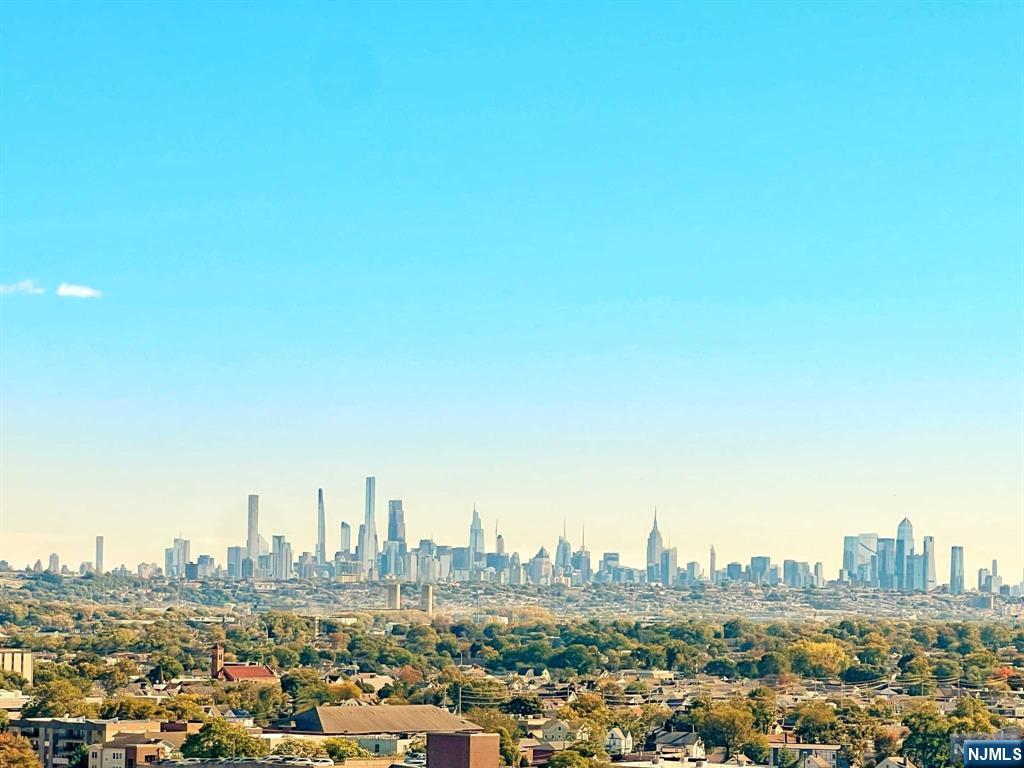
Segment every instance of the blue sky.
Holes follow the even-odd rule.
[[[0,284],[30,280],[46,292],[2,295],[2,555],[19,565],[57,550],[74,564],[91,556],[90,535],[105,532],[111,561],[154,560],[179,529],[216,556],[243,536],[246,493],[262,493],[268,528],[312,549],[316,486],[326,487],[330,524],[359,515],[362,475],[376,472],[380,497],[404,497],[411,535],[464,540],[473,502],[525,556],[588,519],[587,545],[640,561],[649,512],[657,504],[685,563],[716,543],[720,562],[765,552],[839,566],[842,534],[874,530],[892,535],[903,513],[936,539],[942,576],[951,544],[965,544],[969,571],[998,556],[1016,581],[1024,564],[1022,220],[1024,7],[1013,3],[913,4],[444,4],[6,4],[0,9],[2,185]],[[98,289],[98,299],[55,295],[61,283]]]

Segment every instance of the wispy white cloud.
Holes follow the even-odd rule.
[[[44,289],[35,285],[34,281],[30,279],[26,279],[10,284],[0,284],[0,295],[15,294],[40,294],[44,293]]]
[[[87,286],[65,283],[61,283],[56,292],[58,296],[63,297],[86,298],[98,298],[102,296],[102,292],[100,290]]]

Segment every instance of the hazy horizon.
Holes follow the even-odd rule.
[[[965,546],[967,585],[995,557],[1006,582],[1018,583],[1024,568],[1024,50],[1021,3],[948,4],[141,4],[7,2],[1,8],[0,177],[0,557],[19,568],[56,550],[71,568],[93,557],[93,536],[106,536],[106,567],[157,560],[179,531],[223,564],[226,546],[244,541],[246,494],[261,495],[261,532],[286,534],[298,552],[314,549],[316,488],[324,487],[332,553],[341,519],[359,527],[364,475],[375,474],[381,539],[389,497],[404,499],[409,539],[465,545],[474,502],[493,546],[494,524],[524,558],[553,547],[565,521],[574,547],[585,523],[588,548],[640,566],[653,508],[682,565],[717,549],[719,566],[758,554],[821,562],[835,579],[845,534],[893,535],[905,515],[918,537],[935,536],[938,580],[948,581],[950,545]]]

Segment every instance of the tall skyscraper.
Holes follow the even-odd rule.
[[[469,545],[470,569],[476,569],[482,566],[485,552],[485,543],[484,532],[481,519],[474,504],[470,530]]]
[[[915,554],[913,526],[906,516],[898,526],[895,550],[897,588],[909,591],[915,589],[906,575],[907,567],[907,558]]]
[[[240,546],[232,546],[227,548],[227,565],[228,577],[232,579],[242,579],[242,562],[246,556],[246,549]]]
[[[346,522],[340,522],[340,550],[342,554],[348,556],[351,552],[351,526]]]
[[[326,528],[326,522],[323,491],[321,487],[318,491],[317,519],[318,529],[316,551],[316,560],[319,565],[324,565],[327,561]]]
[[[649,577],[654,573],[654,580],[660,580],[661,570],[661,557],[663,549],[663,542],[661,533],[658,527],[657,516],[657,512],[655,508],[652,528],[647,539],[646,558],[646,564]]]
[[[405,543],[406,539],[406,533],[404,517],[403,502],[400,500],[390,500],[388,503],[388,529],[387,540],[390,541]]]
[[[678,575],[678,554],[675,546],[662,549],[660,569],[661,568],[660,580],[663,585],[672,586],[675,582]]]
[[[709,568],[708,579],[711,583],[715,583],[716,579],[716,551],[714,545],[710,546]]]
[[[247,555],[255,565],[260,553],[260,543],[258,525],[258,516],[259,496],[251,493],[248,497],[247,543]]]
[[[964,550],[962,546],[952,546],[951,551],[950,574],[950,593],[956,595],[964,593],[965,583]]]
[[[895,538],[884,537],[877,539],[877,576],[878,586],[883,589],[894,589],[896,585],[895,556]]]
[[[101,575],[105,573],[104,566],[104,537],[101,535],[97,535],[95,542],[95,560],[94,567],[97,575]]]
[[[280,535],[272,536],[271,563],[271,572],[273,580],[282,581],[289,580],[292,576],[294,565],[294,559],[291,544],[287,542],[284,536]]]
[[[375,521],[375,477],[367,476],[365,484],[365,518],[360,532],[359,549],[359,556],[365,578],[371,579],[376,577],[378,569],[378,548],[377,533]]]
[[[857,564],[857,580],[862,584],[869,586],[877,586],[878,577],[877,572],[877,549],[878,535],[874,533],[863,533],[858,535]]]
[[[923,559],[924,579],[923,588],[925,592],[933,591],[937,585],[934,545],[934,537],[930,536],[925,536],[923,540]]]
[[[858,536],[844,535],[843,547],[842,564],[843,578],[854,583],[858,577],[857,569],[858,559],[858,553],[860,541]]]
[[[498,532],[497,521],[495,527],[495,552],[500,555],[505,554],[505,542],[503,536]]]
[[[572,570],[572,553],[571,546],[566,533],[565,524],[563,521],[563,532],[558,541],[556,549],[554,568],[556,575],[568,575]]]
[[[768,583],[768,577],[771,569],[770,556],[753,556],[750,561],[749,571],[750,581],[756,584],[763,584]]]

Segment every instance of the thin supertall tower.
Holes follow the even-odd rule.
[[[327,560],[326,545],[326,526],[324,500],[322,487],[318,491],[318,496],[317,519],[318,529],[316,549],[316,555],[317,563],[321,565],[325,564]]]
[[[360,559],[364,576],[369,579],[375,577],[377,570],[378,548],[377,535],[375,521],[375,476],[367,476],[365,484],[365,514],[359,542],[360,552]]]
[[[260,553],[260,544],[258,526],[258,518],[259,496],[251,493],[248,497],[247,542],[247,557],[256,563]]]

